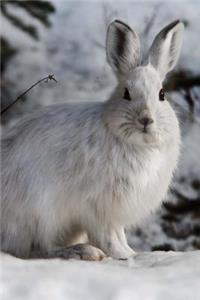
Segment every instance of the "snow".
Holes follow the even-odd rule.
[[[52,26],[49,30],[45,28],[35,20],[31,19],[31,24],[36,25],[41,42],[32,40],[27,34],[18,30],[13,33],[13,26],[2,16],[3,33],[11,44],[21,50],[12,60],[12,64],[8,65],[7,76],[12,83],[14,83],[13,90],[14,94],[13,96],[24,90],[33,83],[49,73],[54,73],[58,81],[58,84],[51,83],[47,85],[45,84],[31,91],[29,95],[29,104],[22,103],[27,110],[29,105],[31,110],[35,104],[46,105],[57,102],[63,102],[71,100],[86,101],[104,100],[108,97],[114,86],[115,80],[110,68],[107,63],[104,49],[107,25],[111,21],[116,18],[121,19],[130,24],[139,34],[142,39],[142,45],[147,50],[155,36],[161,28],[173,20],[179,18],[188,20],[190,25],[186,28],[184,36],[184,43],[178,67],[183,66],[198,72],[199,68],[199,11],[200,3],[188,1],[180,1],[172,2],[146,1],[142,3],[134,1],[130,1],[125,4],[124,1],[66,1],[54,1],[53,2],[56,7],[56,13],[51,16]],[[153,13],[155,18],[147,36],[143,37],[143,32]],[[10,11],[14,10],[15,14],[22,15],[26,22],[28,16],[19,8],[14,8],[10,7]]]
[[[1,254],[1,265],[2,269],[0,298],[3,300],[41,300],[45,299],[64,300],[101,300],[125,300],[199,300],[200,291],[199,287],[200,279],[200,251],[184,252],[154,252],[150,253],[146,252],[137,254],[133,257],[126,261],[118,261],[107,258],[100,262],[91,262],[71,260],[68,261],[56,259],[50,260],[22,260],[5,254]]]

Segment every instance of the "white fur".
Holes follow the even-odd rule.
[[[164,79],[166,75],[169,71],[173,69],[177,62],[181,49],[182,45],[184,25],[180,22],[178,21],[174,21],[174,22],[165,27],[156,37],[150,49],[149,56],[149,61],[159,73],[162,80],[163,79]]]
[[[113,70],[118,77],[125,75],[126,77],[127,72],[134,68],[139,64],[140,56],[140,44],[139,39],[135,31],[126,24],[118,20],[116,20],[110,24],[107,31],[106,46],[107,59]],[[124,50],[123,52],[122,54],[122,50]],[[121,52],[119,56],[119,52]]]
[[[134,253],[127,243],[124,231],[127,226],[139,224],[147,216],[159,207],[166,193],[176,166],[179,153],[180,137],[178,122],[175,114],[167,100],[160,102],[158,96],[162,85],[160,73],[153,65],[152,60],[146,65],[137,67],[139,48],[134,38],[124,39],[125,44],[120,52],[123,58],[116,57],[119,53],[113,40],[113,33],[116,42],[117,38],[115,26],[126,26],[125,34],[132,35],[133,31],[123,23],[116,21],[110,25],[107,36],[107,54],[109,59],[111,53],[115,53],[110,62],[116,73],[118,70],[120,80],[118,85],[110,99],[103,103],[85,103],[56,105],[45,108],[39,112],[29,115],[19,122],[16,127],[5,134],[2,145],[3,149],[2,164],[2,193],[1,244],[2,250],[23,257],[30,257],[32,246],[47,254],[58,245],[62,246],[71,244],[74,238],[83,233],[87,233],[90,244],[103,250],[106,254],[116,258],[125,258]],[[153,122],[145,133],[139,119],[144,116],[151,117]],[[162,59],[169,60],[170,51],[165,51],[165,42],[161,38],[162,48],[165,53]],[[125,86],[129,91],[132,101],[126,101],[123,97]],[[155,58],[157,53],[153,46],[150,52],[150,56]],[[173,57],[177,49],[173,44]],[[171,41],[176,44],[175,38]],[[131,59],[131,50],[134,55]],[[126,46],[128,42],[128,52]]]

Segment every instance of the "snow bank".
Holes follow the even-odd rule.
[[[195,300],[200,299],[200,251],[192,252],[148,252],[140,253],[127,261],[117,261],[110,259],[106,259],[101,262],[90,262],[70,260],[66,261],[57,259],[49,260],[23,260],[15,258],[5,254],[1,254],[1,289],[0,298],[3,300],[9,300],[13,299],[18,300],[48,299],[61,300],[98,300],[102,299],[123,300],[170,300]]]

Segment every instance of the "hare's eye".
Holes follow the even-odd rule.
[[[161,89],[159,93],[159,99],[160,101],[164,101],[165,99],[165,94],[163,89]]]
[[[124,98],[126,100],[131,101],[131,98],[129,92],[127,88],[125,88],[124,93],[123,99]]]

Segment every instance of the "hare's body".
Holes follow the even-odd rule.
[[[2,185],[7,187],[2,204],[2,231],[5,237],[2,243],[2,249],[18,255],[29,256],[32,244],[38,245],[45,250],[51,249],[58,242],[70,242],[75,230],[86,231],[97,244],[105,251],[103,243],[101,235],[115,229],[123,228],[131,224],[136,224],[152,211],[158,207],[166,192],[177,160],[179,135],[178,128],[173,128],[173,139],[166,140],[160,148],[152,148],[148,149],[125,145],[119,141],[107,130],[102,117],[105,104],[90,105],[72,106],[70,105],[52,106],[28,118],[20,124],[13,136],[4,141],[5,146],[2,158],[3,167],[2,180]]]
[[[101,249],[108,255],[118,258],[128,257],[133,251],[127,244],[124,232],[125,227],[137,224],[158,207],[166,193],[178,159],[180,139],[178,123],[175,114],[167,101],[154,105],[148,101],[143,101],[141,96],[133,103],[126,103],[120,100],[122,89],[120,84],[111,99],[104,103],[87,104],[67,104],[50,106],[27,117],[17,124],[17,128],[8,131],[3,141],[2,170],[2,191],[1,244],[2,250],[21,257],[30,257],[33,249],[39,251],[42,255],[72,257],[81,248],[66,248],[61,251],[57,247],[70,245],[76,236],[86,231],[90,244]],[[148,95],[154,96],[154,91],[151,86],[147,87],[147,82],[152,80],[159,88],[160,84],[154,69],[150,66],[136,68],[135,73],[130,71],[126,78],[135,77],[135,91],[128,85],[132,95],[137,91],[137,84],[142,81]],[[136,117],[148,111],[151,104],[151,116],[155,122],[148,128],[135,123]]]

